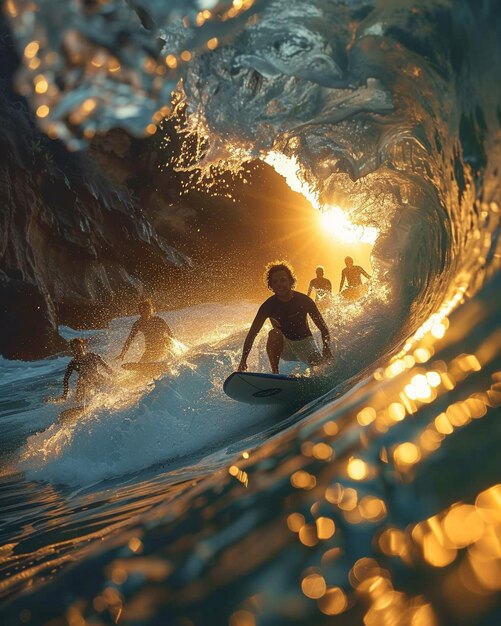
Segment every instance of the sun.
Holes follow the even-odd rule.
[[[320,208],[319,217],[321,228],[330,235],[347,243],[364,243],[373,245],[377,239],[378,233],[377,228],[356,225],[351,222],[345,212],[339,207]]]
[[[300,166],[296,159],[278,152],[270,151],[263,160],[273,167],[277,173],[284,177],[288,185],[292,190],[302,194],[318,211],[319,221],[319,227],[333,237],[346,243],[364,243],[373,245],[378,237],[378,230],[373,227],[369,227],[353,224],[344,210],[336,206],[321,206],[318,200],[318,192],[311,188],[305,180],[300,177]]]

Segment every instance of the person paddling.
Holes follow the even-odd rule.
[[[322,316],[313,300],[305,294],[292,290],[296,282],[292,267],[284,261],[270,263],[265,269],[265,282],[274,295],[267,299],[260,307],[245,339],[238,371],[247,371],[247,359],[255,339],[268,317],[273,327],[268,334],[267,351],[272,373],[279,374],[279,360],[304,362],[311,366],[319,365],[332,357],[329,331]],[[321,354],[308,326],[307,315],[309,315],[322,334],[323,349]]]

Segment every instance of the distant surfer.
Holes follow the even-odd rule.
[[[154,314],[153,306],[150,300],[146,299],[140,303],[139,308],[140,317],[133,325],[129,334],[120,353],[116,358],[120,360],[123,359],[137,333],[143,333],[145,344],[145,349],[140,359],[140,363],[151,363],[165,358],[165,353],[170,347],[174,339],[172,331],[164,319]]]
[[[332,285],[330,280],[324,277],[324,269],[321,265],[316,268],[316,278],[311,279],[308,290],[307,296],[311,295],[312,290],[315,290],[315,301],[317,306],[328,303],[332,295]]]
[[[247,359],[255,339],[268,317],[273,327],[268,333],[267,352],[272,372],[276,374],[279,372],[279,364],[280,358],[286,361],[300,361],[315,367],[332,357],[329,331],[322,316],[313,300],[305,294],[293,290],[296,280],[291,266],[285,262],[274,262],[265,267],[265,280],[268,287],[274,294],[261,305],[251,326],[244,343],[242,355],[237,371],[247,371]],[[322,334],[323,349],[321,354],[308,326],[307,315],[309,315]]]
[[[101,357],[95,353],[86,351],[86,341],[81,338],[75,338],[70,341],[70,348],[73,354],[73,358],[68,365],[64,376],[63,385],[63,393],[61,397],[57,398],[48,398],[48,401],[53,401],[57,402],[66,400],[69,392],[69,384],[72,373],[77,372],[78,376],[76,386],[76,401],[79,403],[85,402],[87,395],[110,383],[109,378],[114,372]],[[103,369],[107,377],[102,373]]]
[[[353,299],[362,295],[364,285],[363,285],[361,276],[363,276],[370,280],[371,276],[360,266],[355,265],[352,257],[347,256],[345,259],[345,263],[346,267],[342,269],[341,280],[339,290],[341,294],[349,299]],[[343,285],[347,282],[347,287],[343,290]]]

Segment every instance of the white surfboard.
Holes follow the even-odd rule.
[[[233,372],[226,380],[223,386],[224,392],[231,398],[238,401],[251,404],[284,404],[297,402],[303,394],[310,378],[301,376],[291,376],[276,374],[272,374],[249,372]]]

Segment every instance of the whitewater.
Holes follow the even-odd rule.
[[[184,114],[182,132],[203,137],[203,148],[196,156],[176,155],[180,167],[193,171],[193,184],[200,184],[200,173],[234,171],[255,158],[268,163],[322,210],[341,209],[355,227],[378,232],[371,254],[373,286],[360,302],[349,305],[337,296],[325,316],[334,340],[335,358],[327,377],[307,404],[286,408],[240,406],[224,396],[221,385],[238,363],[242,342],[259,302],[209,303],[162,313],[179,341],[179,355],[168,372],[145,385],[132,383],[113,361],[134,319],[118,319],[99,331],[61,330],[66,338],[88,334],[91,347],[117,368],[117,390],[98,398],[91,412],[73,424],[57,425],[58,406],[43,403],[43,397],[58,390],[68,358],[61,356],[27,364],[0,360],[0,421],[2,436],[0,588],[4,623],[222,625],[349,624],[415,626],[490,626],[499,623],[501,592],[499,418],[501,375],[499,312],[501,115],[499,5],[495,2],[441,1],[250,2],[188,2],[180,14],[179,3],[113,2],[83,12],[73,3],[58,8],[49,3],[33,17],[22,1],[7,8],[21,52],[35,36],[43,43],[39,57],[58,51],[54,74],[81,71],[79,83],[57,84],[44,101],[51,113],[40,122],[75,149],[102,126],[123,125],[131,132],[143,131],[173,90]],[[65,28],[80,29],[105,55],[114,49],[123,71],[98,75],[67,53],[72,41]],[[267,371],[262,338],[254,347],[248,369]],[[153,39],[161,46],[160,62],[153,73],[143,57]],[[26,59],[19,80],[31,84],[33,75]],[[67,110],[79,109],[78,125],[68,123]],[[96,104],[84,113],[78,107],[90,97]],[[37,109],[39,95],[26,91]],[[58,27],[47,36],[58,10]],[[109,22],[131,28],[109,30]]]

